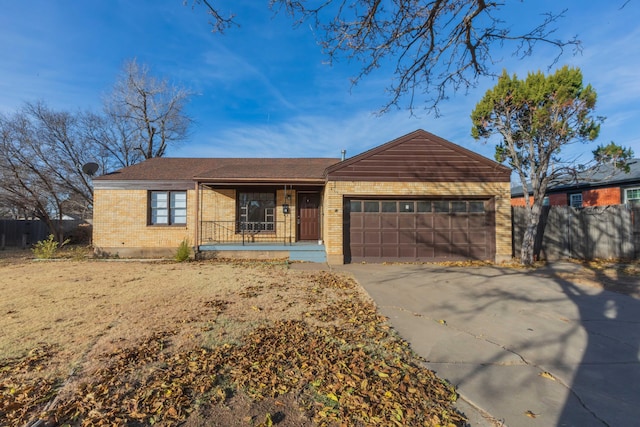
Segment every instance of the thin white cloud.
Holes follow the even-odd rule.
[[[59,10],[48,1],[34,1],[34,6],[24,6],[22,1],[8,4],[0,17],[0,56],[4,58],[0,71],[0,111],[12,112],[25,101],[43,99],[53,105],[71,109],[99,106],[101,94],[108,90],[124,60],[135,56],[156,72],[189,87],[198,93],[188,110],[197,122],[191,142],[170,151],[170,155],[206,157],[291,157],[320,156],[339,157],[343,148],[351,156],[417,129],[422,128],[491,158],[494,147],[473,140],[470,135],[470,112],[495,81],[488,78],[466,96],[457,94],[441,105],[442,116],[437,118],[417,110],[418,117],[412,117],[406,110],[392,111],[380,117],[373,114],[387,102],[385,89],[392,82],[387,70],[378,70],[351,89],[348,79],[357,73],[359,64],[337,63],[333,66],[323,65],[320,50],[307,29],[291,30],[291,22],[286,16],[270,17],[265,5],[249,0],[235,2],[232,6],[242,26],[222,36],[211,34],[204,8],[165,3],[159,4],[151,0],[79,3],[72,12]],[[559,29],[559,38],[579,34],[586,44],[583,56],[564,56],[557,65],[568,63],[582,68],[586,82],[592,83],[599,95],[598,113],[607,116],[600,140],[639,145],[640,85],[636,70],[640,68],[640,29],[635,22],[639,2],[630,2],[623,11],[606,2],[585,6],[577,0],[571,0],[569,13]],[[517,61],[506,52],[497,66],[524,77],[528,71],[546,70],[552,58],[552,50],[541,48],[536,56]],[[525,2],[516,6],[544,9],[553,2],[541,4]],[[25,12],[31,7],[37,11],[27,21]]]

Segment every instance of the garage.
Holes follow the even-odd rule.
[[[330,166],[325,172],[327,181],[323,196],[323,217],[328,261],[338,263],[358,262],[468,260],[505,260],[511,257],[510,169],[496,162],[425,131],[419,130]]]
[[[346,201],[345,208],[345,252],[347,262],[420,261],[487,259],[493,259],[495,255],[495,218],[492,200],[465,199],[410,199],[402,200],[353,198]]]

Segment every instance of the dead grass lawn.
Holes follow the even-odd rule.
[[[260,263],[77,261],[32,261],[28,255],[2,259],[0,255],[0,425],[23,425],[41,419],[44,425],[162,425],[213,426],[412,425],[463,425],[464,417],[454,411],[455,391],[425,368],[407,346],[387,325],[360,287],[349,278],[328,273],[293,271],[284,263]]]

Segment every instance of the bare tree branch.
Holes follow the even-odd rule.
[[[295,26],[307,22],[319,30],[319,41],[330,63],[344,57],[362,63],[360,70],[351,80],[355,84],[387,63],[393,64],[392,83],[388,88],[389,100],[379,110],[385,112],[392,108],[406,107],[412,111],[418,107],[415,102],[419,99],[425,109],[438,114],[438,104],[450,94],[475,87],[482,76],[496,76],[500,70],[494,70],[495,61],[491,54],[506,48],[510,48],[512,54],[520,58],[531,55],[538,43],[555,47],[558,54],[551,59],[550,68],[568,48],[578,53],[582,46],[576,37],[566,40],[554,38],[555,26],[564,16],[566,10],[559,13],[546,13],[542,21],[530,29],[520,33],[513,31],[513,22],[505,22],[498,18],[498,12],[509,10],[507,2],[479,0],[269,0],[270,9],[292,16]],[[233,15],[225,19],[211,1],[195,1],[205,6],[214,18],[214,31],[221,31],[234,24]]]
[[[44,221],[59,241],[64,241],[59,220],[66,214],[75,214],[79,207],[84,211],[92,204],[92,188],[89,177],[82,173],[82,165],[93,159],[92,148],[89,142],[83,138],[75,116],[65,112],[51,110],[43,102],[27,104],[12,116],[0,116],[0,201],[2,205],[15,207]]]
[[[105,103],[105,111],[110,121],[123,131],[131,132],[126,142],[122,140],[121,148],[131,154],[131,148],[144,158],[161,157],[165,154],[169,144],[178,144],[188,138],[188,130],[192,120],[184,111],[191,94],[186,89],[169,84],[165,78],[161,80],[151,75],[149,68],[145,65],[140,65],[133,59],[125,63],[122,74],[116,83],[111,94]],[[129,163],[130,159],[126,158],[125,163]]]
[[[230,13],[226,18],[220,13],[218,8],[216,8],[207,0],[192,0],[192,6],[194,9],[196,5],[203,5],[207,9],[207,13],[212,17],[213,21],[210,21],[210,25],[212,26],[212,32],[216,32],[222,34],[228,29],[235,26],[238,27],[239,25],[234,21],[235,15]],[[183,4],[187,4],[190,2],[187,0],[183,0]]]

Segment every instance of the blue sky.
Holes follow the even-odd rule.
[[[168,152],[171,157],[339,157],[343,148],[351,156],[420,128],[424,129],[493,159],[493,145],[474,141],[470,135],[470,112],[495,81],[487,77],[470,93],[453,95],[441,105],[441,117],[419,111],[417,117],[404,110],[394,110],[381,116],[374,114],[385,103],[392,74],[384,67],[352,88],[349,79],[357,73],[358,64],[343,60],[328,66],[309,25],[293,28],[290,18],[270,13],[267,0],[232,0],[217,2],[223,11],[235,13],[241,26],[221,35],[212,33],[204,7],[184,6],[182,0],[91,0],[24,0],[3,2],[0,22],[0,112],[12,113],[26,101],[43,100],[53,107],[71,110],[100,108],[101,99],[109,92],[126,59],[135,58],[151,67],[151,71],[195,92],[187,111],[195,121],[190,140]],[[510,1],[505,18],[515,26],[530,27],[542,20],[540,12],[568,9],[566,16],[559,24],[556,35],[564,39],[576,35],[583,41],[583,53],[576,56],[566,53],[557,64],[581,67],[586,83],[592,83],[599,96],[596,114],[607,117],[597,143],[574,146],[567,152],[585,162],[597,144],[612,141],[632,148],[640,157],[640,1],[528,0],[522,3]],[[524,78],[528,71],[547,70],[554,53],[543,47],[533,57],[517,60],[507,51],[494,53],[497,74],[504,68]]]

